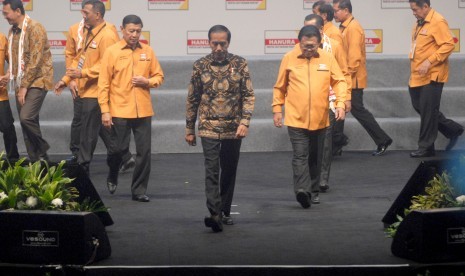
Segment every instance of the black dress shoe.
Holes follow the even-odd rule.
[[[310,207],[311,205],[310,195],[306,192],[302,190],[299,190],[296,195],[296,199],[301,205],[304,209],[306,209]]]
[[[435,156],[435,151],[433,150],[418,150],[410,153],[410,157],[415,158],[428,157]]]
[[[464,130],[462,129],[457,135],[452,137],[449,139],[449,143],[447,145],[445,149],[445,151],[450,151],[456,144],[458,140],[459,136],[461,136],[463,134]]]
[[[110,179],[107,179],[107,184],[108,192],[109,190],[110,194],[114,194],[117,188],[117,181],[114,181]]]
[[[70,164],[76,164],[77,162],[77,156],[75,155],[70,156],[69,158],[65,159],[66,162]]]
[[[229,214],[228,216],[224,215],[222,218],[222,223],[226,225],[234,225],[234,222],[231,216]]]
[[[120,168],[119,173],[123,173],[127,172],[131,169],[135,167],[135,160],[132,156],[129,160],[124,163],[121,164]]]
[[[385,154],[387,149],[392,143],[393,142],[392,139],[390,139],[385,142],[379,145],[378,145],[377,149],[373,152],[372,151],[372,156],[380,156]]]
[[[323,193],[325,193],[328,189],[329,191],[329,185],[326,184],[324,185],[319,186],[319,191]]]
[[[215,232],[221,232],[223,229],[223,227],[220,216],[218,215],[212,215],[214,216],[206,217],[204,218],[204,222],[205,226],[210,228]]]
[[[132,200],[140,202],[149,202],[150,200],[148,196],[144,195],[133,195],[132,198]]]

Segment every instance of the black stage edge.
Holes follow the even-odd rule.
[[[232,213],[236,225],[226,226],[223,233],[214,233],[203,225],[203,217],[207,214],[204,192],[204,171],[202,154],[152,154],[152,170],[148,193],[151,200],[148,204],[131,201],[130,184],[132,174],[121,174],[118,188],[114,196],[108,193],[105,183],[108,171],[104,155],[95,156],[91,169],[91,181],[105,205],[110,208],[110,214],[115,224],[106,227],[113,254],[108,258],[87,266],[30,266],[23,264],[0,264],[0,275],[216,275],[346,275],[413,275],[458,275],[465,272],[465,262],[449,263],[420,263],[396,257],[390,251],[392,240],[385,237],[382,219],[422,161],[450,159],[449,155],[438,151],[436,158],[412,159],[407,151],[390,151],[383,157],[372,157],[370,152],[346,152],[334,160],[331,175],[329,192],[320,195],[321,204],[312,205],[310,209],[302,209],[295,199],[292,186],[291,152],[251,153],[241,153]],[[58,161],[65,156],[50,156]]]

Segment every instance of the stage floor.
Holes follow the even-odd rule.
[[[107,166],[103,155],[96,156],[91,166],[91,180],[111,214],[115,224],[106,228],[112,248],[112,256],[87,267],[92,270],[115,267],[165,267],[220,266],[307,267],[375,267],[398,268],[421,265],[411,261],[393,256],[390,249],[392,239],[386,237],[381,220],[389,208],[422,160],[430,160],[434,158],[412,159],[407,151],[388,151],[385,156],[372,157],[370,152],[345,152],[342,156],[334,158],[330,180],[330,191],[320,194],[321,204],[313,204],[310,209],[303,209],[295,199],[292,186],[291,152],[253,153],[241,153],[232,212],[235,225],[229,226],[225,225],[222,233],[213,233],[211,229],[204,226],[203,219],[208,213],[205,204],[203,154],[156,154],[152,156],[152,169],[148,192],[151,201],[147,203],[131,201],[130,184],[132,173],[120,174],[118,190],[111,196],[106,187]],[[445,152],[439,152],[435,158],[446,158]],[[52,155],[52,160],[61,158]]]

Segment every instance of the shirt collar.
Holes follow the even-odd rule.
[[[128,43],[123,39],[121,41],[121,49],[132,49]],[[138,41],[136,47],[137,48],[138,48],[142,49],[142,45],[141,45],[140,41]]]
[[[228,53],[226,56],[225,60],[224,60],[220,62],[216,61],[213,59],[213,55],[211,54],[210,53],[209,57],[211,60],[211,65],[216,66],[222,66],[226,65],[230,63],[230,59],[232,56],[232,54]]]
[[[351,14],[344,22],[340,24],[340,27],[347,28],[347,27],[354,18]]]
[[[428,16],[426,16],[424,21],[427,22],[431,22],[433,16],[435,12],[433,8],[431,8],[427,15]]]

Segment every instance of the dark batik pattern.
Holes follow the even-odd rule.
[[[255,99],[247,62],[244,58],[232,54],[228,54],[226,61],[221,63],[214,62],[211,54],[196,61],[193,66],[193,71],[188,90],[188,94],[186,108],[186,133],[191,134],[195,134],[195,124],[198,116],[199,120],[198,131],[200,137],[204,137],[218,139],[233,139],[240,124],[248,126],[253,112]]]

